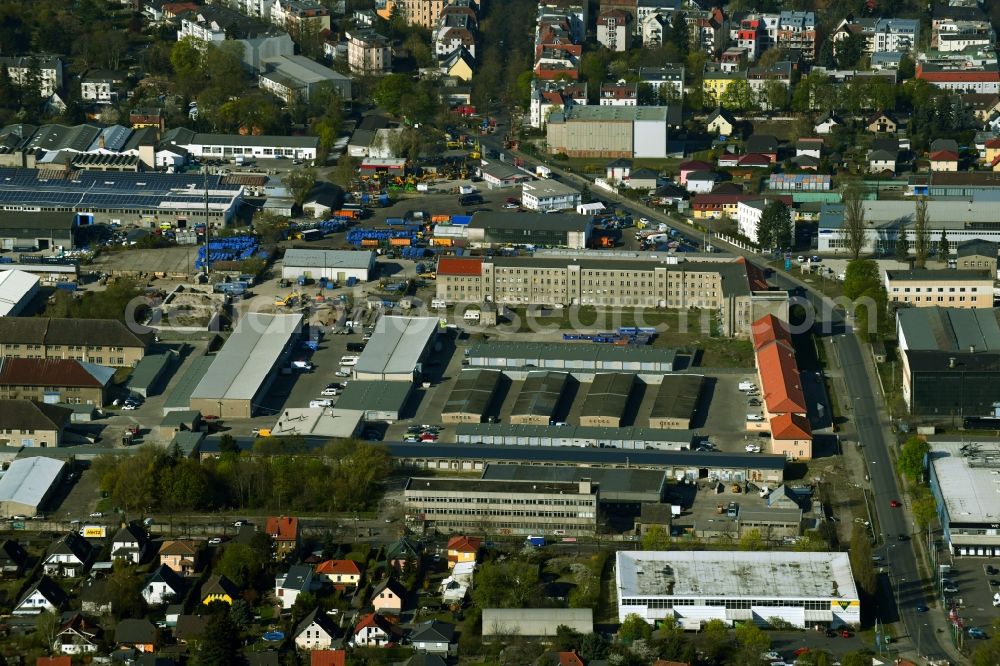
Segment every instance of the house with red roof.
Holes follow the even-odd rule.
[[[785,456],[790,459],[806,460],[812,458],[812,442],[811,427],[807,418],[799,414],[786,413],[778,415],[771,420],[771,448],[770,453]]]
[[[398,643],[402,636],[402,631],[386,617],[376,613],[368,613],[361,618],[354,628],[350,643],[353,647],[389,647]]]
[[[941,150],[930,153],[930,170],[933,172],[958,172],[959,156],[957,152],[949,150]]]
[[[448,560],[448,565],[449,569],[454,568],[455,564],[461,562],[476,562],[478,553],[481,547],[482,539],[478,537],[472,537],[461,535],[457,535],[450,538],[447,544]]]
[[[317,579],[326,581],[339,590],[354,589],[360,584],[363,572],[361,566],[352,560],[344,559],[335,560],[331,559],[319,563],[315,568]]]
[[[916,78],[924,80],[939,88],[959,93],[994,94],[1000,93],[1000,70],[996,64],[985,65],[979,68],[965,67],[957,67],[953,65],[942,65],[924,62],[919,62],[916,67]]]
[[[700,160],[691,160],[680,163],[679,167],[678,184],[684,186],[688,175],[694,172],[708,172],[712,170],[713,165],[707,162]]]
[[[341,648],[336,650],[312,650],[310,653],[310,666],[346,666],[346,651]]]
[[[276,557],[280,559],[295,552],[299,546],[299,527],[298,518],[294,517],[280,516],[280,517],[267,517],[265,532],[270,536],[274,543]]]

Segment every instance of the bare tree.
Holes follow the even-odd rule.
[[[855,182],[847,185],[842,192],[842,201],[844,206],[843,215],[842,237],[846,247],[853,260],[858,260],[867,240],[867,231],[864,206],[864,194],[865,190],[863,184]]]
[[[916,202],[915,206],[913,246],[916,257],[916,268],[924,268],[929,252],[930,245],[928,227],[928,205],[925,197],[919,197]]]

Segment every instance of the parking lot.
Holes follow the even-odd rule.
[[[994,595],[1000,592],[1000,558],[966,557],[955,557],[950,559],[950,572],[938,572],[937,589],[938,598],[943,600],[943,608],[955,607],[967,631],[967,640],[974,646],[977,639],[968,634],[968,628],[978,628],[983,630],[987,636],[992,635],[993,624],[1000,615],[1000,607],[994,606]]]

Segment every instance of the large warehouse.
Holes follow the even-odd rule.
[[[676,618],[683,628],[697,630],[709,620],[719,620],[730,626],[738,622],[751,622],[759,626],[791,625],[800,628],[822,625],[833,627],[857,627],[861,621],[859,598],[847,552],[658,551],[619,551],[616,555],[616,581],[620,622],[633,613],[652,624],[667,617]]]
[[[544,424],[511,425],[482,423],[478,424],[461,424],[456,427],[456,441],[460,443],[505,446],[606,448],[637,450],[653,449],[675,451],[682,451],[691,448],[693,434],[686,430],[671,430],[634,427],[609,427],[555,426]]]
[[[632,373],[600,373],[595,375],[589,386],[587,396],[582,406],[579,418],[580,425],[586,427],[606,427],[619,428],[636,380],[636,375]]]
[[[7,518],[17,515],[30,516],[36,515],[61,479],[66,463],[63,461],[41,456],[36,456],[14,460],[0,478],[0,516]]]
[[[282,264],[282,278],[296,280],[302,276],[315,280],[324,277],[342,284],[352,277],[361,282],[368,282],[374,274],[375,264],[375,252],[364,250],[357,251],[341,250],[290,249],[285,252]]]
[[[191,394],[190,409],[224,418],[249,418],[254,415],[275,376],[276,372],[300,337],[303,318],[302,314],[282,314],[246,313],[215,357],[210,368]]]
[[[394,422],[400,419],[402,412],[413,389],[413,383],[401,381],[377,381],[351,380],[346,386],[337,401],[334,412],[342,410],[362,412],[364,422]]]
[[[659,375],[673,372],[676,353],[673,349],[656,349],[648,347],[623,347],[597,344],[535,343],[508,341],[490,341],[492,342],[471,345],[466,354],[471,366],[497,368],[508,370],[521,370],[528,368],[569,371],[577,375],[589,375],[594,373],[623,371]]]
[[[1000,502],[998,498],[998,477],[1000,473],[1000,442],[943,442],[933,441],[928,456],[929,485],[935,499],[945,541],[953,555],[970,555],[990,557],[1000,556],[1000,536],[996,527],[1000,521]]]
[[[24,309],[31,302],[38,292],[40,280],[38,276],[21,270],[9,270],[0,272],[0,317],[13,316],[19,315]]]
[[[555,415],[570,378],[568,373],[560,372],[536,371],[528,373],[514,404],[510,418],[510,423],[517,425],[526,425],[549,426]]]
[[[354,378],[359,380],[412,382],[420,370],[421,362],[432,347],[441,321],[435,317],[404,317],[387,315],[379,317],[374,332],[354,367]]]
[[[649,424],[650,428],[681,429],[689,429],[693,418],[696,412],[704,378],[699,375],[680,374],[682,375],[665,375],[657,390],[657,394],[650,413]]]
[[[547,123],[547,144],[550,154],[564,153],[571,157],[622,158],[642,158],[663,159],[669,156],[668,141],[670,127],[679,125],[681,121],[681,110],[679,106],[600,106],[572,105],[564,110],[550,113]]]
[[[57,247],[62,247],[68,250],[75,248],[76,217],[73,211],[47,212],[23,211],[14,211],[2,210],[0,214],[0,249],[12,251],[16,248],[29,251],[48,250]]]
[[[555,247],[581,250],[587,248],[594,225],[594,216],[571,214],[552,215],[541,213],[522,213],[518,214],[486,211],[475,212],[466,231],[467,242],[473,247],[495,247],[508,245],[542,247]]]
[[[504,379],[501,371],[477,368],[461,370],[449,397],[442,410],[442,423],[452,424],[463,423],[481,423],[487,414],[499,386]]]

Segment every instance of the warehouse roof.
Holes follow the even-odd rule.
[[[502,373],[498,370],[475,368],[468,368],[461,371],[449,397],[442,410],[442,414],[476,414],[481,416],[485,413],[502,378]]]
[[[312,268],[336,268],[367,269],[371,268],[374,262],[374,253],[369,251],[325,250],[302,249],[287,249],[284,255],[283,265],[288,266]]]
[[[429,342],[439,328],[440,320],[436,317],[404,317],[387,315],[379,318],[370,340],[361,354],[355,367],[356,374],[400,374],[413,373]]]
[[[593,225],[593,216],[566,213],[560,214],[530,213],[507,213],[491,211],[478,211],[473,214],[469,228],[483,228],[489,230],[535,230],[571,232],[584,230]]]
[[[189,408],[191,395],[210,370],[215,359],[214,356],[197,356],[191,360],[187,370],[175,383],[164,404],[163,410],[185,410]]]
[[[52,485],[58,480],[66,464],[65,462],[45,457],[33,457],[14,460],[0,479],[0,502],[13,502],[27,506],[36,507],[41,504]]]
[[[267,314],[256,312],[246,314],[239,322],[222,348],[216,355],[209,370],[192,392],[191,399],[249,400],[254,397],[285,351],[292,336],[298,334],[303,318],[301,314]]]
[[[931,442],[928,460],[933,470],[951,523],[992,524],[1000,521],[1000,505],[997,501],[997,468],[1000,463],[1000,446],[995,442]]]
[[[930,225],[933,229],[945,228],[959,230],[992,229],[996,221],[996,206],[995,202],[939,199],[929,200],[927,208]],[[874,227],[897,228],[901,225],[911,227],[914,223],[915,208],[911,200],[867,200],[863,202],[866,220]],[[843,227],[843,203],[825,203],[821,210],[819,225],[820,229],[836,229]]]
[[[907,350],[962,352],[973,350],[977,352],[1000,351],[1000,308],[981,308],[969,309],[932,307],[928,308],[904,308],[897,312],[898,323]]]
[[[616,362],[672,363],[676,357],[676,351],[672,349],[630,346],[630,347],[594,344],[539,343],[497,340],[473,345],[468,350],[468,358],[483,357],[527,358],[544,359]]]
[[[486,492],[508,494],[520,493],[561,494],[579,494],[579,485],[575,482],[522,480],[504,479],[497,479],[489,480],[459,477],[455,478],[439,477],[412,477],[406,482],[405,490],[424,491],[437,491],[450,492],[468,490],[474,490],[478,492]],[[596,490],[595,486],[590,494],[594,494]]]
[[[393,411],[397,412],[401,410],[409,396],[413,386],[409,382],[350,380],[337,401],[336,410]]]
[[[636,375],[632,373],[601,373],[595,375],[580,413],[580,417],[604,416],[620,418],[624,413],[636,379]]]
[[[566,372],[544,371],[529,372],[513,406],[512,415],[517,416],[523,415],[536,416],[551,416],[555,411],[564,391],[570,375]]]
[[[673,124],[678,124],[681,109],[678,105],[660,106],[609,106],[573,105],[561,112],[554,112],[550,118],[549,122],[617,122],[658,121]]]
[[[38,285],[40,278],[36,275],[20,270],[15,270],[0,271],[0,317],[4,317],[20,305],[26,296]]]
[[[543,180],[527,182],[522,185],[522,191],[530,193],[537,198],[560,196],[579,193],[578,189],[553,179],[541,179]]]
[[[121,321],[109,319],[69,319],[34,317],[0,317],[0,344],[82,345],[86,346],[145,347],[149,336],[134,333]]]
[[[688,597],[701,599],[742,597],[786,599],[801,598],[858,600],[858,595],[847,552],[692,551],[619,551],[616,556],[616,574],[620,597]]]
[[[961,373],[976,372],[984,372],[995,373],[1000,372],[1000,352],[995,351],[970,353],[965,351],[945,352],[934,350],[909,350],[905,352],[911,373],[922,372]]]
[[[704,377],[700,375],[682,374],[678,375],[664,375],[660,385],[650,413],[650,419],[667,418],[690,419],[696,411]]]
[[[6,230],[31,229],[60,231],[69,233],[75,225],[75,217],[73,212],[66,211],[62,212],[24,212],[0,211],[0,230]]]
[[[578,483],[582,479],[589,479],[599,485],[599,494],[603,502],[639,495],[649,495],[648,501],[659,501],[666,481],[665,472],[656,470],[573,467],[503,464],[488,464],[482,475],[482,479]]]
[[[500,436],[573,440],[614,441],[664,442],[690,444],[693,436],[689,430],[683,430],[635,427],[622,427],[572,426],[525,425],[500,423],[494,424],[483,423],[479,424],[460,424],[456,426],[456,435],[463,438],[474,438],[478,436],[496,437]]]
[[[998,243],[983,239],[975,238],[957,244],[957,256],[960,258],[970,256],[986,256],[994,258],[998,256]]]

